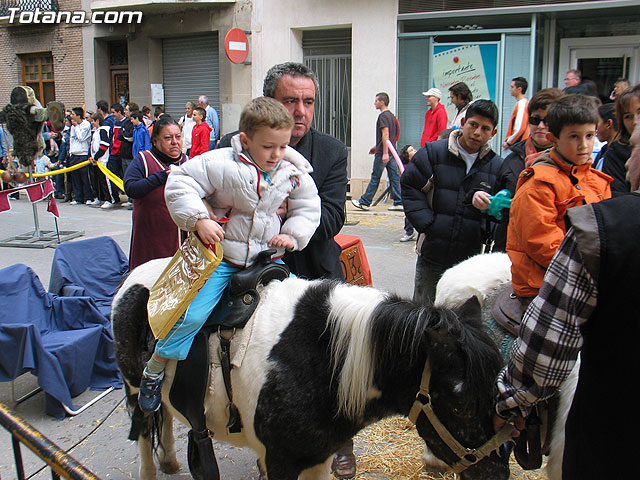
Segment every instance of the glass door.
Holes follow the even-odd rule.
[[[563,78],[568,69],[577,69],[581,71],[583,80],[590,80],[594,82],[601,100],[606,101],[610,95],[616,80],[620,78],[627,78],[633,85],[640,80],[640,36],[623,36],[619,37],[588,37],[576,39],[561,39],[558,78],[559,88],[564,88]]]

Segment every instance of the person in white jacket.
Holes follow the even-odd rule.
[[[320,201],[314,181],[310,175],[312,167],[304,157],[288,145],[293,127],[293,117],[281,103],[271,98],[260,97],[251,101],[243,110],[240,120],[240,132],[231,139],[232,147],[209,151],[171,169],[165,188],[165,200],[172,218],[181,229],[196,232],[204,244],[220,243],[223,250],[223,260],[193,300],[184,314],[165,337],[157,342],[155,350],[145,369],[140,387],[139,404],[144,413],[152,412],[159,409],[164,368],[168,359],[180,360],[186,358],[195,335],[208,318],[234,273],[251,265],[260,252],[269,247],[277,249],[276,260],[281,258],[285,250],[301,250],[306,246],[320,223]],[[210,203],[212,214],[203,199]]]

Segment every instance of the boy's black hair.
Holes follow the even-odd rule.
[[[596,104],[592,97],[580,94],[573,94],[562,97],[550,105],[547,114],[545,121],[550,132],[558,138],[562,129],[568,125],[598,124],[599,120],[599,116]]]
[[[203,118],[203,122],[206,118],[206,110],[203,108],[198,106],[193,109],[194,112],[198,112]]]
[[[132,112],[131,112],[130,116],[131,118],[135,118],[139,121],[143,122],[144,120],[144,115],[141,111],[137,110]]]
[[[476,116],[481,116],[486,118],[490,120],[495,128],[497,126],[499,117],[498,110],[495,104],[490,100],[486,100],[480,99],[470,104],[466,112],[466,119]]]
[[[381,92],[376,94],[376,98],[384,103],[385,106],[388,106],[390,101],[389,96],[386,92]]]
[[[407,165],[410,161],[408,150],[411,146],[412,145],[408,144],[404,146],[403,146],[399,153],[399,156],[403,164]]]
[[[113,110],[122,114],[124,113],[124,107],[119,103],[115,103],[111,105],[110,109],[114,109]]]
[[[74,114],[79,116],[82,118],[84,118],[84,109],[81,107],[74,107],[71,109]]]
[[[603,121],[606,122],[610,119],[613,123],[614,130],[618,131],[618,123],[616,115],[615,103],[607,103],[599,106],[598,108],[598,112]]]
[[[96,107],[101,110],[106,114],[110,113],[109,112],[109,108],[108,103],[104,100],[100,100],[96,102]]]
[[[511,80],[514,82],[515,87],[521,88],[522,94],[525,94],[528,87],[528,83],[526,79],[523,77],[516,77]]]

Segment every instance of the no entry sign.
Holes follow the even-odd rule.
[[[225,35],[225,52],[230,61],[237,64],[244,62],[248,54],[248,39],[244,31],[238,28],[233,28]]]

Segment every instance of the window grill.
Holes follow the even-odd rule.
[[[10,16],[11,11],[9,9],[16,8],[20,11],[36,11],[36,9],[42,12],[59,12],[59,5],[58,0],[0,0],[0,17]]]

